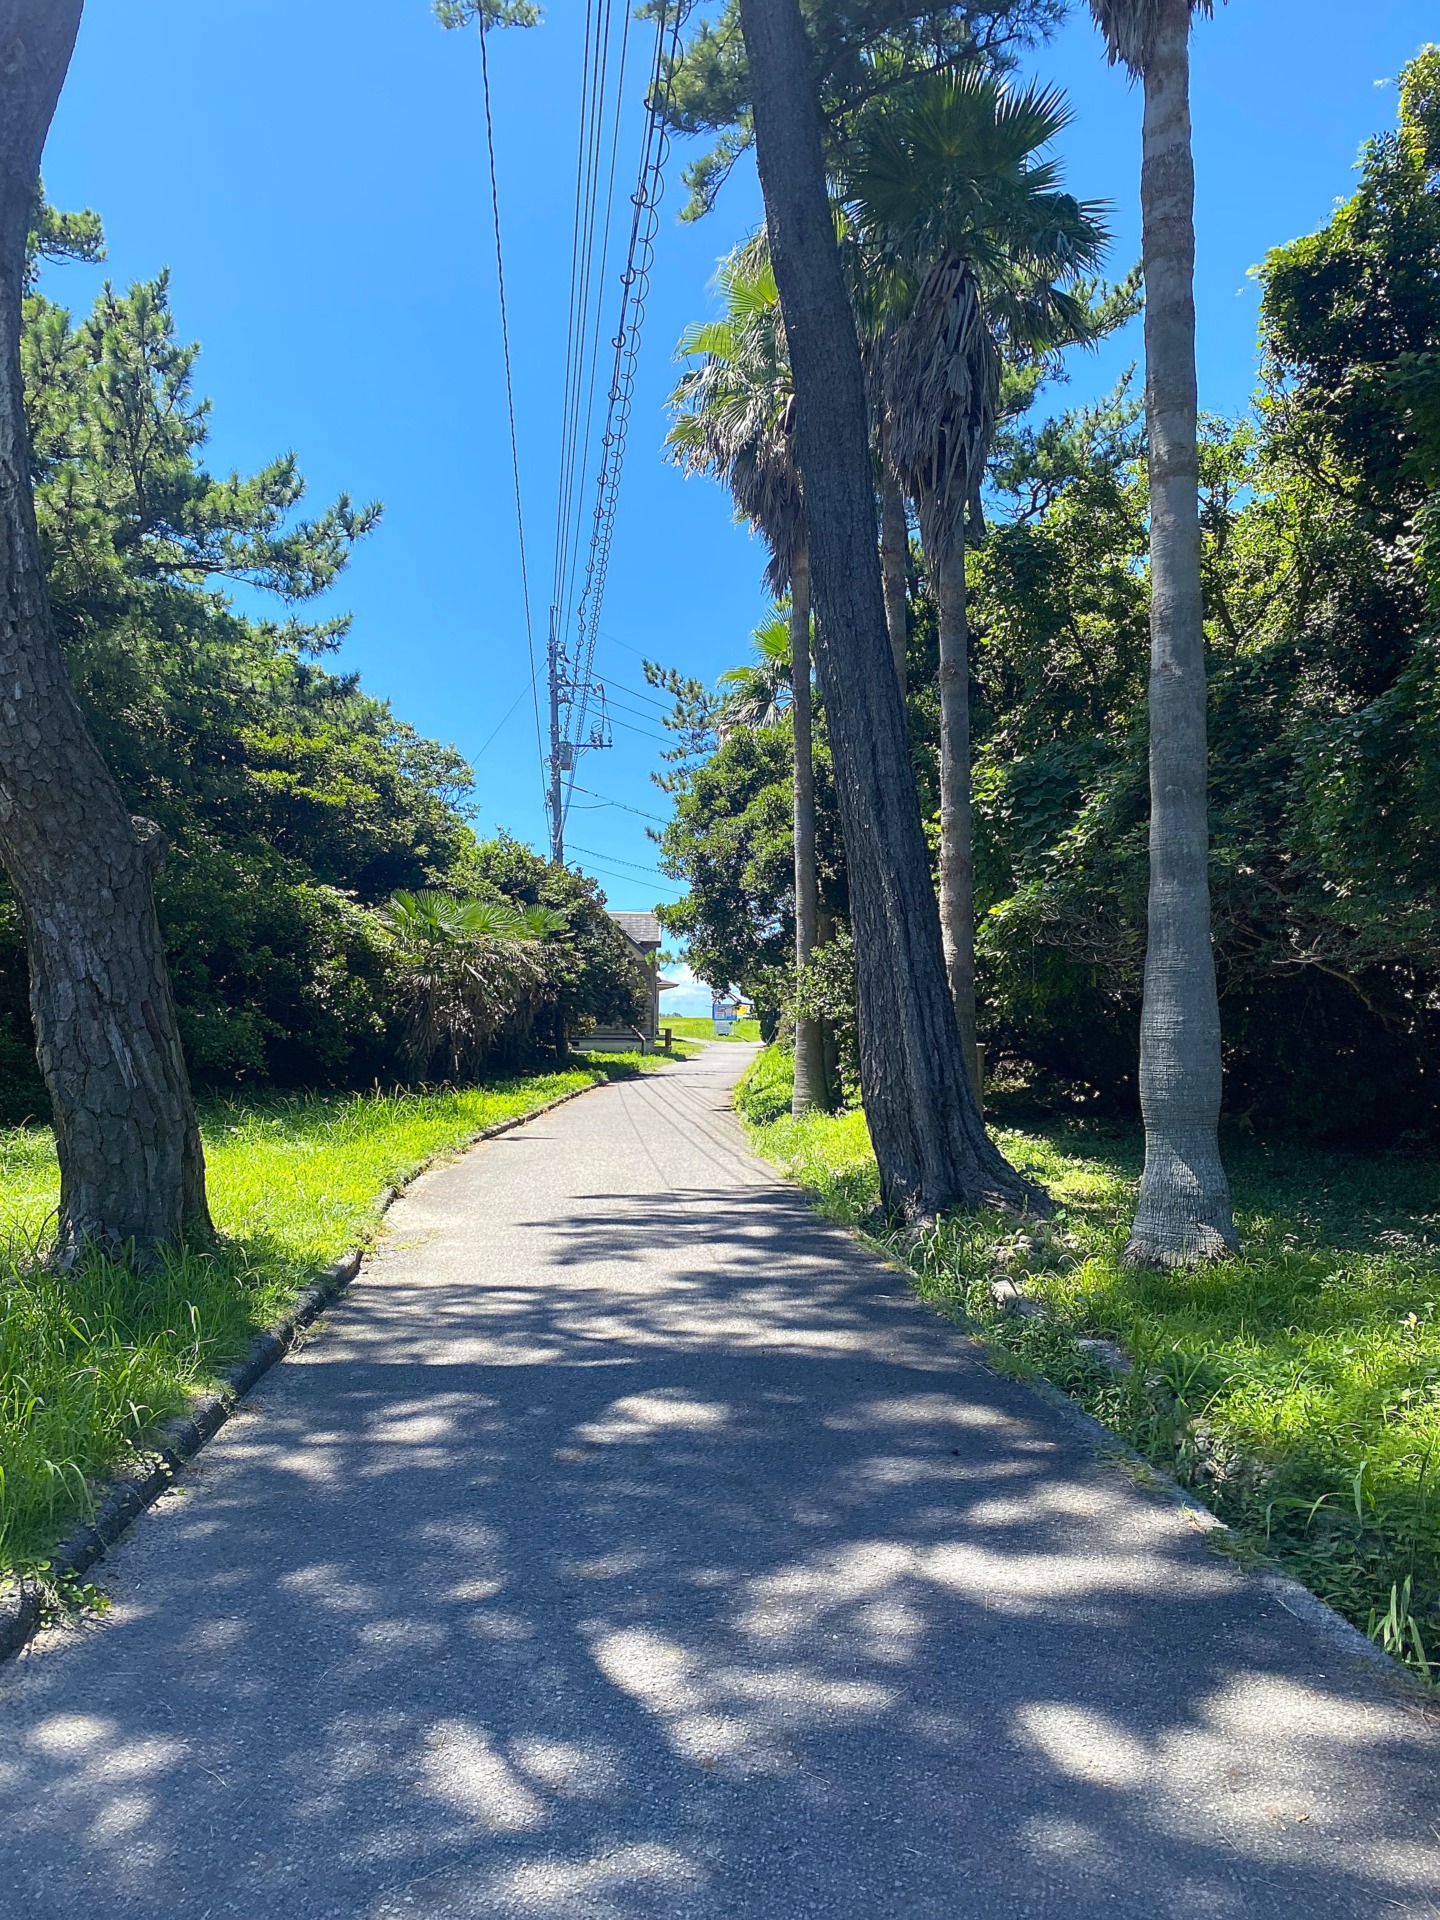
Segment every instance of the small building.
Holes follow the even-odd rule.
[[[649,983],[645,1012],[635,1028],[612,1027],[600,1028],[584,1036],[582,1044],[586,1046],[629,1049],[635,1047],[637,1036],[646,1052],[656,1044],[660,1033],[660,993],[676,984],[662,979],[659,972],[659,954],[664,933],[654,912],[611,911],[609,916],[618,927],[644,969]]]

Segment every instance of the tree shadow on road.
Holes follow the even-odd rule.
[[[1440,1906],[1435,1729],[1405,1693],[1391,1696],[1212,1550],[1179,1511],[1097,1459],[1077,1427],[1004,1377],[784,1189],[658,1189],[588,1196],[565,1224],[534,1221],[535,1256],[472,1248],[477,1284],[455,1285],[398,1249],[320,1345],[280,1372],[216,1459],[143,1527],[121,1571],[116,1622],[19,1667],[0,1691],[1,1872],[27,1916],[392,1920],[402,1914],[510,1920],[919,1920],[1426,1915]]]

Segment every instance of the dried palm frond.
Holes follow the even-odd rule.
[[[934,265],[923,279],[908,317],[892,333],[885,368],[891,456],[906,488],[918,505],[926,552],[938,563],[949,551],[978,492],[994,427],[999,396],[1000,362],[986,319],[976,272],[970,262],[950,255]]]
[[[802,493],[790,433],[791,382],[787,347],[774,277],[768,258],[752,242],[730,257],[716,278],[726,306],[723,318],[689,330],[680,343],[680,353],[702,356],[701,364],[684,372],[670,400],[677,414],[666,442],[672,458],[686,471],[717,478],[730,488],[739,516],[750,523],[770,547],[772,559],[767,577],[777,594],[787,587],[804,537]]]
[[[1091,13],[1105,41],[1110,64],[1124,64],[1134,76],[1142,75],[1158,35],[1177,6],[1185,5],[1185,0],[1090,0]],[[1213,11],[1213,0],[1190,0],[1189,12],[1210,16]]]

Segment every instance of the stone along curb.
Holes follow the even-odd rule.
[[[186,1413],[163,1425],[147,1448],[137,1471],[108,1481],[90,1521],[57,1545],[51,1554],[45,1579],[25,1578],[0,1588],[0,1663],[20,1652],[40,1628],[57,1591],[81,1579],[172,1484],[179,1470],[199,1452],[259,1380],[291,1350],[299,1334],[347,1289],[360,1269],[365,1249],[357,1246],[324,1270],[318,1282],[300,1295],[290,1313],[255,1336],[246,1354],[222,1372],[220,1389],[197,1398]],[[464,1151],[514,1129],[608,1082],[600,1079],[468,1136],[456,1151]],[[381,1194],[380,1212],[382,1216],[405,1189],[388,1187]],[[442,1156],[429,1157],[404,1184],[408,1187]]]
[[[987,1369],[1001,1371],[1027,1388],[1069,1424],[1099,1458],[1122,1471],[1137,1486],[1180,1508],[1199,1531],[1234,1539],[1231,1527],[1169,1471],[1147,1460],[1129,1441],[1102,1423],[1041,1372],[1017,1376],[996,1363],[1009,1356],[969,1320],[958,1322],[941,1313]],[[1434,1694],[1411,1669],[1393,1657],[1330,1604],[1276,1565],[1236,1555],[1232,1558],[1278,1605],[1402,1695],[1434,1706]],[[990,1286],[991,1297],[1002,1311],[1024,1318],[1049,1319],[1046,1303],[1024,1293],[1023,1276],[1001,1275]],[[913,1301],[931,1307],[914,1288],[915,1272],[894,1250],[871,1238],[862,1227],[840,1225],[840,1231],[875,1257],[887,1271],[902,1276]],[[1074,1343],[1119,1378],[1132,1371],[1132,1362],[1113,1341],[1080,1337]],[[765,1161],[817,1211],[815,1197],[791,1175]]]
[[[1416,1675],[1337,1610],[1293,1576],[1259,1556],[1231,1556],[1283,1609],[1331,1642],[1336,1651],[1375,1671],[1395,1688],[1433,1704],[1433,1695]],[[1024,1378],[1024,1384],[1072,1425],[1101,1457],[1121,1467],[1134,1484],[1149,1488],[1180,1509],[1199,1531],[1235,1539],[1232,1528],[1171,1472],[1146,1459],[1127,1439],[1102,1423],[1067,1392],[1042,1374]],[[1023,1279],[1003,1275],[990,1286],[991,1297],[1004,1313],[1048,1321],[1052,1319],[1046,1303],[1024,1293]],[[1071,1335],[1073,1344],[1119,1379],[1133,1373],[1133,1362],[1115,1342],[1103,1338]],[[997,1351],[981,1332],[964,1333],[987,1356]]]

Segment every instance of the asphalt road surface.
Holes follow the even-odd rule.
[[[424,1178],[392,1212],[387,1240],[321,1334],[277,1370],[103,1570],[115,1604],[102,1624],[50,1635],[0,1674],[0,1915],[12,1920],[871,1920],[1379,1920],[1440,1914],[1440,1740],[1435,1713],[1218,1553],[1192,1517],[1099,1456],[1081,1423],[981,1365],[973,1348],[746,1152],[727,1095],[751,1048],[719,1045],[659,1076],[592,1092]]]

